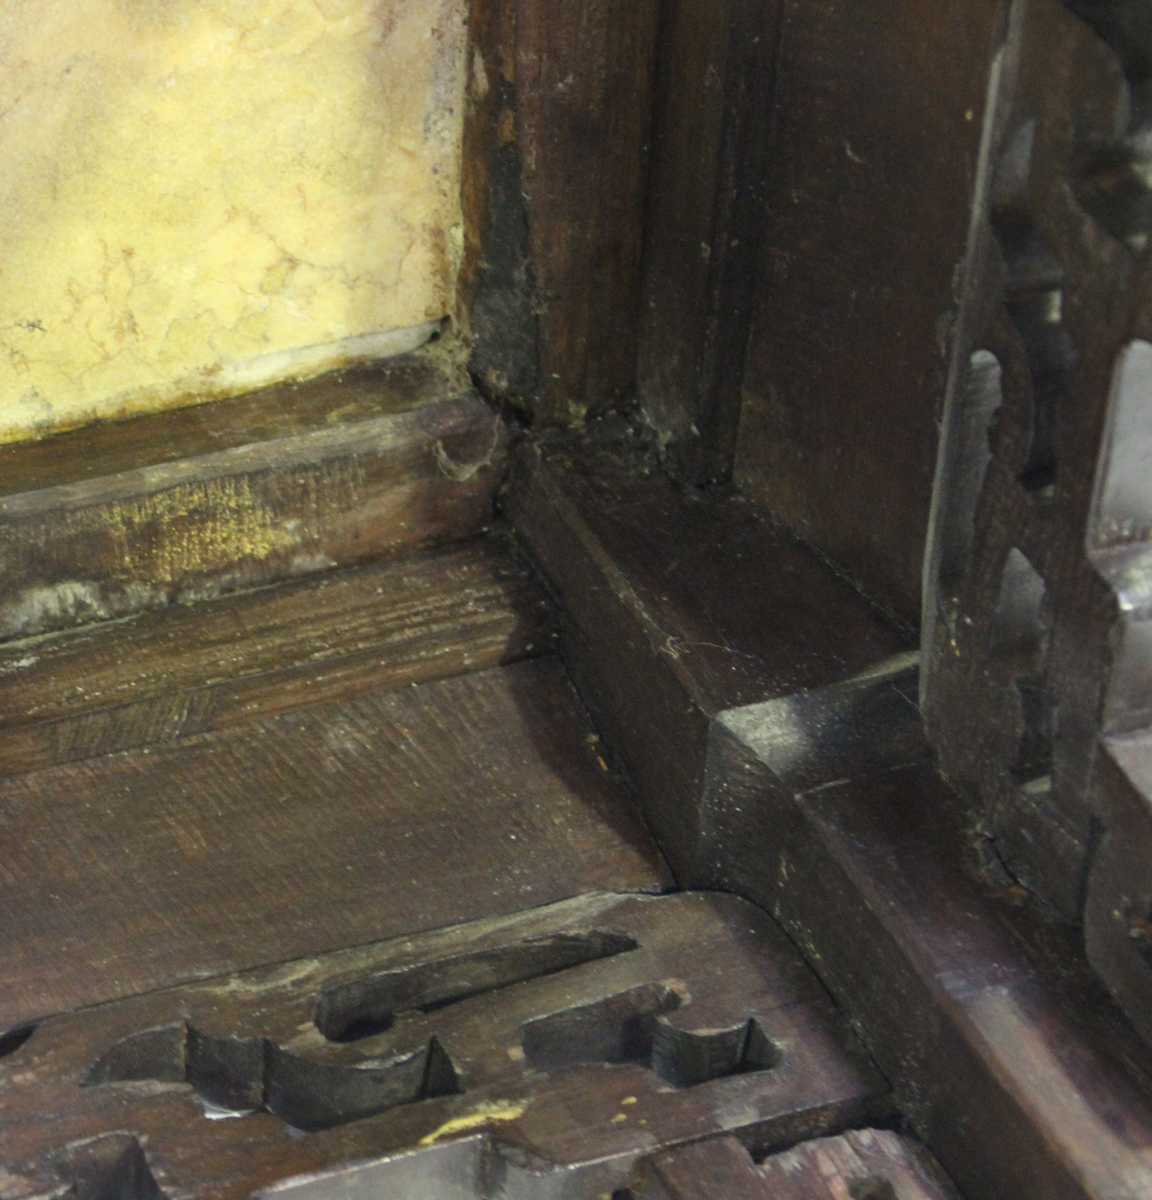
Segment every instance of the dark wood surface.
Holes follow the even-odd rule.
[[[1092,976],[1074,936],[1060,930],[996,862],[982,863],[964,827],[962,807],[937,776],[908,696],[910,679],[897,676],[831,688],[726,714],[715,725],[709,768],[712,858],[716,883],[736,889],[775,913],[854,1022],[892,1083],[900,1110],[968,1197],[1014,1196],[1048,1200],[1142,1196],[1152,1184],[1152,1057]]]
[[[323,428],[0,497],[0,557],[5,567],[0,589],[0,638],[11,638],[111,618],[427,548],[464,537],[483,528],[491,517],[491,496],[502,475],[508,435],[500,420],[473,395],[363,420],[324,422]]]
[[[958,1200],[958,1193],[933,1159],[916,1143],[885,1130],[863,1129],[835,1137],[808,1141],[755,1165],[746,1148],[735,1138],[716,1138],[653,1157],[645,1163],[645,1186],[638,1192],[642,1200],[845,1200],[892,1200]]]
[[[220,732],[19,776],[0,783],[0,834],[7,849],[0,885],[0,962],[6,982],[0,1006],[0,1027],[176,982],[527,907],[596,889],[658,890],[668,882],[665,869],[624,791],[603,767],[564,671],[553,658],[308,708]]]
[[[751,309],[765,227],[766,145],[770,127],[782,0],[722,0],[708,4],[671,0],[662,6],[655,92],[652,175],[648,197],[637,390],[645,417],[660,436],[665,464],[677,477],[693,482],[728,479],[732,468]]]
[[[571,424],[631,401],[635,388],[641,256],[659,5],[656,0],[582,0],[570,5],[548,0],[517,0],[517,122],[530,243],[540,310],[540,394],[533,415],[543,424]]]
[[[468,84],[462,150],[462,205],[464,248],[458,286],[458,320],[469,345],[469,369],[486,395],[531,415],[540,383],[540,327],[518,123],[520,102],[517,86],[517,0],[470,0]]]
[[[919,620],[922,561],[929,515],[956,271],[964,256],[998,5],[994,0],[954,0],[927,7],[918,0],[862,4],[854,0],[786,0],[770,146],[766,251],[750,341],[736,463],[738,483],[909,622]]]
[[[640,1184],[633,1190],[644,1200],[707,1200],[711,1197],[728,1200],[763,1200],[768,1194],[764,1178],[748,1150],[736,1137],[715,1138],[654,1156],[641,1165]]]
[[[472,0],[471,15],[472,52],[463,164],[465,253],[460,285],[462,321],[472,340],[471,369],[485,393],[520,410],[532,424],[578,425],[587,414],[628,406],[635,394],[641,260],[659,0],[584,0],[560,5],[548,0]]]
[[[7,644],[0,648],[0,773],[8,774],[226,727],[304,705],[339,699],[367,690],[386,690],[490,667],[550,651],[556,638],[550,610],[524,562],[502,540],[483,538],[407,558],[338,571],[313,579]]]
[[[443,346],[434,344],[421,351],[357,367],[337,370],[306,381],[289,381],[230,398],[114,421],[102,421],[43,439],[0,446],[0,496],[16,495],[267,441],[313,433],[413,409],[469,392],[468,382]]]
[[[44,1021],[21,1046],[0,1059],[0,1152],[8,1194],[23,1197],[22,1188],[50,1190],[86,1139],[116,1133],[135,1140],[156,1183],[169,1195],[242,1199],[263,1185],[332,1167],[331,1194],[444,1195],[452,1177],[435,1182],[441,1139],[486,1134],[487,1174],[513,1194],[599,1195],[626,1184],[640,1156],[712,1134],[735,1132],[759,1153],[885,1115],[887,1089],[799,956],[770,917],[735,897],[704,894],[650,897],[598,894],[525,912],[171,989]],[[356,1100],[347,1084],[434,1040],[455,1081],[450,1093],[388,1104],[389,1096]],[[349,991],[390,996],[389,1021],[353,1040],[327,1041],[316,1023],[325,997]],[[230,1120],[205,1120],[204,1101],[227,1086],[220,1064],[231,1060],[237,1081],[253,1044],[269,1057],[242,1107],[258,1110]],[[692,1053],[724,1030],[743,1032],[751,1021],[773,1048],[771,1062],[745,1064]],[[383,1156],[407,1150],[431,1164],[424,1187],[401,1187]],[[563,1034],[550,1048],[563,1059],[547,1067],[539,1059],[542,1027]],[[306,1195],[323,1181],[304,1180],[279,1194]],[[706,1069],[685,1081],[675,1071],[691,1061]],[[477,1178],[476,1199],[491,1193]]]
[[[679,487],[662,475],[628,436],[615,437],[606,429],[601,440],[560,438],[525,444],[517,455],[504,506],[546,577],[563,598],[562,643],[565,659],[594,716],[633,782],[638,798],[683,883],[694,877],[698,813],[710,719],[721,710],[844,679],[910,647],[909,636],[886,623],[796,540],[737,495]]]

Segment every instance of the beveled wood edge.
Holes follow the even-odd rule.
[[[292,379],[257,389],[201,401],[194,397],[177,407],[154,413],[95,421],[81,427],[0,446],[0,503],[10,497],[210,456],[249,445],[335,431],[343,427],[406,413],[434,403],[470,395],[472,386],[459,361],[463,350],[455,340],[434,343],[411,353],[339,368],[311,378]]]

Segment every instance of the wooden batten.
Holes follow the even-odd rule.
[[[490,519],[492,494],[502,474],[508,438],[504,425],[449,368],[431,355],[190,409],[106,425],[0,451],[4,492],[0,499],[0,638],[17,638],[301,577],[454,541],[482,529]]]
[[[168,608],[119,621],[13,642],[0,648],[0,774],[11,774],[229,727],[296,708],[375,690],[389,690],[504,664],[547,652],[555,642],[551,612],[524,563],[500,542],[482,538],[441,549],[212,600],[196,606]]]
[[[682,883],[700,880],[699,810],[710,721],[722,710],[831,683],[870,669],[876,663],[910,649],[907,634],[885,622],[809,551],[739,496],[678,488],[629,443],[604,428],[578,436],[556,434],[518,449],[503,503],[524,542],[562,599],[561,651],[594,716],[625,767],[643,809]]]

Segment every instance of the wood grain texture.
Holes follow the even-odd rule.
[[[764,1200],[767,1196],[764,1179],[746,1147],[735,1136],[711,1139],[666,1153],[654,1155],[642,1164],[639,1184],[634,1190],[642,1200],[709,1200],[713,1197],[729,1200]]]
[[[464,135],[462,189],[465,244],[459,287],[461,326],[471,343],[470,369],[486,396],[517,409],[531,425],[579,425],[587,415],[631,405],[635,395],[640,279],[659,0],[472,0],[468,97]]]
[[[285,382],[229,398],[120,420],[102,421],[35,441],[0,445],[0,495],[15,495],[195,457],[260,442],[312,433],[414,409],[468,392],[468,383],[456,364],[454,352],[443,343],[435,343],[420,351],[360,366],[329,372],[310,380]]]
[[[9,849],[0,883],[0,962],[6,980],[0,1026],[185,980],[526,907],[597,889],[658,890],[667,883],[666,871],[626,795],[599,763],[574,695],[556,660],[540,660],[292,712],[229,730],[20,776],[0,783],[0,837]]]
[[[677,477],[696,483],[731,477],[751,309],[763,235],[768,136],[780,30],[781,0],[721,0],[708,4],[671,0],[662,6],[655,92],[652,173],[648,197],[637,390],[645,418],[658,433],[666,466]]]
[[[959,1194],[932,1157],[919,1144],[888,1131],[868,1129],[849,1132],[837,1138],[817,1139],[765,1160],[759,1169],[767,1184],[767,1194],[778,1200],[840,1200],[846,1191],[852,1199],[895,1195],[900,1200],[959,1200]]]
[[[125,615],[178,602],[187,602],[442,544],[477,532],[490,518],[492,493],[502,474],[507,435],[503,424],[475,396],[427,404],[413,410],[329,427],[0,497],[0,638],[12,638]]]
[[[1144,1001],[1152,989],[1152,870],[1148,850],[1152,835],[1152,731],[1146,730],[1102,739],[1094,769],[1095,798],[1105,827],[1094,853],[1086,891],[1084,911],[1085,942],[1089,958],[1144,1039],[1152,1045],[1152,1017]]]
[[[714,727],[708,806],[728,828],[714,840],[715,885],[734,889],[774,912],[855,1023],[893,1086],[901,1113],[967,1196],[1067,1200],[1143,1197],[1152,1186],[1152,1055],[1108,999],[1085,962],[1076,934],[1055,925],[1001,869],[999,879],[975,856],[959,802],[937,775],[915,709],[907,701],[908,679],[880,676],[722,715]]]
[[[596,720],[625,767],[646,815],[683,882],[695,878],[699,807],[710,720],[722,710],[844,679],[910,647],[907,635],[885,623],[803,546],[738,495],[676,487],[627,436],[617,437],[608,427],[578,443],[565,435],[524,445],[517,453],[504,506],[562,601],[562,647],[567,663]]]
[[[230,596],[191,607],[179,606],[74,631],[10,643],[0,649],[0,773],[9,774],[226,727],[297,707],[479,670],[549,651],[555,642],[551,613],[524,562],[504,543],[488,538],[403,559],[329,573],[318,579]]]
[[[861,1129],[833,1138],[816,1139],[769,1157],[757,1167],[744,1146],[735,1137],[713,1139],[651,1158],[645,1165],[646,1185],[638,1192],[642,1200],[845,1200],[886,1200],[958,1200],[958,1193],[931,1156],[920,1145],[886,1130]]]
[[[909,621],[919,621],[922,569],[953,308],[953,277],[965,251],[997,9],[996,0],[952,0],[929,8],[916,1],[786,0],[768,177],[766,253],[750,341],[735,472],[741,486],[776,511],[788,526],[828,555],[871,594]]]
[[[471,0],[469,34],[471,49],[463,144],[462,185],[464,252],[458,286],[459,322],[470,347],[469,369],[487,396],[530,414],[539,389],[539,315],[517,122],[520,100],[517,89],[517,0]]]
[[[453,1177],[438,1176],[437,1142],[468,1132],[483,1139],[489,1184],[499,1179],[507,1196],[598,1196],[626,1184],[639,1157],[701,1137],[733,1131],[761,1153],[887,1114],[886,1087],[800,957],[769,916],[733,896],[692,893],[663,897],[594,894],[527,911],[156,992],[46,1020],[20,1049],[0,1059],[0,1151],[8,1194],[22,1199],[19,1180],[48,1195],[71,1146],[113,1131],[131,1131],[142,1143],[151,1172],[168,1194],[240,1200],[277,1181],[305,1196],[316,1181],[287,1182],[294,1176],[333,1168],[332,1195],[444,1196]],[[457,1078],[455,1093],[379,1107],[308,1130],[287,1130],[283,1101],[304,1105],[379,1064],[426,1045],[433,1036]],[[196,1069],[196,1040],[218,1038],[217,1051],[237,1050],[238,1039],[266,1039],[275,1080],[286,1059],[314,1070],[310,1086],[254,1084],[257,1112],[231,1120],[206,1121],[199,1097],[212,1072]],[[684,1087],[668,1077],[678,1046],[723,1029],[741,1031],[751,1022],[773,1043],[778,1053],[772,1065],[734,1071],[717,1061],[711,1074]],[[327,1041],[317,1023],[324,996],[346,989],[376,989],[396,982],[392,1025],[344,1042]],[[616,1024],[630,1019],[628,999],[658,994],[679,1002],[661,1017],[631,1018],[632,1046],[603,1040],[580,1014],[610,1014],[603,1001],[617,1002]],[[566,1064],[549,1069],[534,1061],[532,1031],[542,1024],[564,1023]],[[595,938],[614,940],[617,951],[540,970],[541,952]],[[429,1164],[423,1188],[399,1185],[387,1157],[406,1150]],[[496,960],[514,966],[518,954],[523,968],[498,978],[491,969]],[[127,1052],[142,1035],[164,1050]],[[356,1186],[370,1167],[378,1177],[374,1187]],[[477,1180],[475,1200],[496,1191]],[[411,987],[416,978],[432,984],[431,992]]]
[[[571,424],[631,402],[635,390],[640,274],[658,12],[658,0],[584,0],[559,5],[552,0],[517,0],[516,86],[518,139],[528,217],[529,241],[540,311],[540,391],[532,413],[540,424]]]

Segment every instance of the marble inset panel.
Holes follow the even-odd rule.
[[[37,0],[0,0],[0,372],[0,442],[110,417],[184,404],[416,345],[451,308],[461,241],[459,175],[465,46],[465,0]]]

